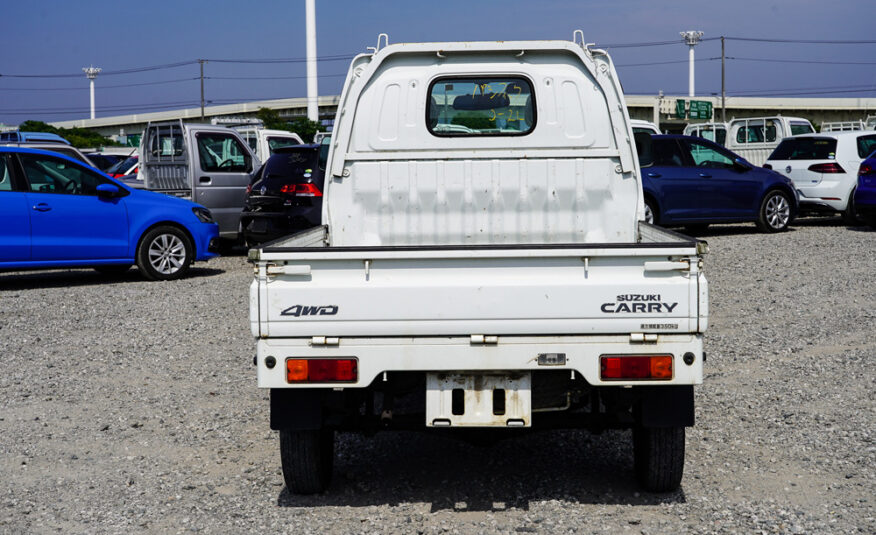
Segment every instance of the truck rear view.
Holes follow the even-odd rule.
[[[410,429],[443,432],[505,429],[509,433],[548,428],[633,428],[636,475],[647,490],[664,491],[678,488],[684,469],[684,428],[693,424],[693,386],[702,382],[703,336],[708,321],[707,284],[701,268],[706,244],[641,222],[643,199],[630,123],[614,68],[606,53],[566,41],[404,44],[387,46],[353,60],[338,108],[326,172],[323,226],[250,250],[256,274],[251,287],[251,329],[257,341],[258,385],[271,390],[271,428],[279,430],[284,477],[290,492],[322,492],[330,483],[335,432]]]

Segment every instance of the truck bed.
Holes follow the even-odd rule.
[[[707,250],[704,242],[640,222],[638,243],[588,244],[357,247],[326,247],[327,231],[321,226],[250,250],[250,259],[259,269],[251,288],[253,336],[274,338],[511,335],[571,335],[657,333],[676,334],[704,332],[706,326],[707,286],[700,274],[700,254]]]

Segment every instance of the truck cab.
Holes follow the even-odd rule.
[[[228,127],[204,124],[190,124],[179,121],[149,123],[143,133],[140,147],[139,176],[145,189],[190,199],[208,208],[218,223],[221,238],[234,239],[238,238],[240,217],[247,189],[253,174],[260,165],[259,159],[238,132]]]

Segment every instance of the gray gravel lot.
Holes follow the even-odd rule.
[[[800,221],[792,231],[779,235],[758,234],[753,225],[717,226],[702,234],[712,247],[706,266],[711,286],[711,313],[705,383],[697,389],[697,426],[688,430],[686,473],[680,491],[665,496],[638,492],[633,480],[629,432],[550,432],[528,435],[484,447],[419,433],[385,433],[370,438],[340,434],[334,484],[326,494],[306,497],[291,496],[283,487],[276,433],[269,430],[267,395],[255,387],[254,344],[248,326],[248,288],[253,272],[241,255],[196,265],[190,278],[168,283],[145,282],[134,269],[121,278],[107,279],[88,269],[0,274],[0,533],[246,533],[250,532],[345,533],[862,533],[876,533],[876,461],[874,383],[876,276],[876,231],[845,227],[835,218]]]

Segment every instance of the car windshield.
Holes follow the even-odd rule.
[[[288,180],[292,183],[306,182],[311,179],[318,168],[318,149],[308,147],[299,149],[286,149],[271,156],[264,166],[263,175],[265,179],[280,178]]]
[[[815,160],[834,159],[836,154],[837,139],[832,138],[808,137],[806,138],[792,138],[783,140],[773,152],[768,159],[771,160]]]
[[[118,162],[109,168],[105,172],[108,174],[124,174],[128,172],[138,161],[138,156],[133,156]]]

